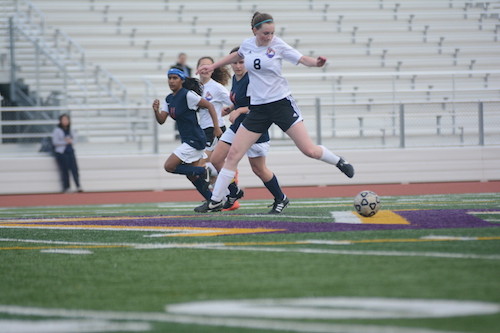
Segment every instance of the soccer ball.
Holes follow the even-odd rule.
[[[354,202],[354,206],[357,212],[361,215],[365,217],[370,217],[375,215],[379,210],[381,206],[379,196],[375,193],[371,191],[366,190],[361,192],[355,197]]]

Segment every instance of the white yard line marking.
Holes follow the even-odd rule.
[[[93,254],[93,252],[89,250],[69,249],[45,249],[47,250],[42,250],[39,252],[46,253],[65,254],[76,254],[80,255]]]
[[[276,252],[289,253],[325,254],[340,255],[376,256],[385,256],[408,257],[431,257],[457,259],[473,259],[496,260],[500,260],[500,255],[479,255],[463,253],[428,252],[418,252],[396,251],[367,251],[345,250],[334,250],[324,249],[302,248],[298,249],[290,248],[266,247],[244,247],[246,246],[236,247],[227,246],[223,247],[208,247],[205,249],[224,250],[249,251]]]
[[[47,320],[31,320],[9,319],[0,319],[0,331],[6,333],[89,333],[93,332],[97,333],[112,332],[145,332],[150,331],[152,327],[149,323],[141,322],[130,322],[120,323],[95,319],[63,319],[57,320],[53,319]]]
[[[301,319],[322,319],[326,320],[343,319],[385,319],[408,318],[437,318],[478,315],[488,315],[500,313],[500,304],[474,301],[464,301],[437,299],[393,298],[349,297],[302,297],[300,298],[272,298],[192,301],[184,303],[166,305],[166,312],[174,314],[217,317],[219,316],[247,318],[290,319],[294,320]]]
[[[208,249],[238,251],[253,251],[270,252],[293,253],[318,254],[343,255],[387,256],[406,257],[429,257],[459,259],[471,259],[500,260],[500,255],[481,255],[462,253],[432,252],[389,251],[370,251],[348,250],[339,250],[308,248],[302,248],[265,247],[261,245],[279,245],[283,244],[279,242],[271,243],[242,243],[227,243],[227,245],[219,242],[215,243],[155,243],[151,244],[145,243],[93,243],[71,242],[52,241],[40,240],[23,240],[2,238],[0,241],[13,242],[38,243],[73,246],[75,245],[103,247],[129,247],[139,249],[162,249],[179,248],[202,249]],[[315,240],[305,240],[303,241],[284,242],[291,245],[309,245],[320,244]],[[327,241],[319,241],[324,245],[349,245],[344,241]],[[435,240],[455,240],[462,241],[464,237],[446,238],[441,237]],[[471,240],[470,236],[467,240]]]
[[[252,319],[198,316],[170,314],[159,312],[123,312],[80,310],[56,309],[49,309],[29,307],[11,306],[0,305],[0,312],[6,313],[19,316],[39,316],[48,317],[81,318],[99,320],[147,321],[154,322],[168,322],[173,323],[231,327],[257,329],[268,329],[297,332],[336,333],[461,333],[455,332],[417,328],[411,328],[391,326],[336,324],[324,323],[291,321],[287,320],[259,319]]]
[[[419,239],[438,240],[448,240],[467,241],[471,241],[478,240],[478,238],[476,237],[460,237],[454,236],[436,235],[431,235],[427,236],[424,236]]]
[[[467,214],[476,215],[500,215],[500,211],[468,211]]]

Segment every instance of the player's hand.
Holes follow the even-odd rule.
[[[156,112],[160,109],[159,108],[160,103],[158,99],[154,99],[156,100],[154,101],[152,106],[154,111]]]
[[[327,59],[327,58],[323,56],[319,56],[317,59],[317,67],[321,67],[326,63]]]
[[[225,107],[223,107],[221,111],[221,115],[224,116],[229,115],[227,114],[231,114],[232,110],[231,107],[227,106]]]
[[[206,74],[213,71],[213,67],[212,65],[204,64],[206,65],[201,65],[197,70],[195,74]]]
[[[214,136],[218,138],[220,138],[222,135],[223,134],[221,128],[219,126],[215,126],[217,127],[214,127]]]
[[[240,116],[240,113],[235,110],[235,111],[232,112],[229,116],[229,121],[232,123],[234,123],[236,119]]]

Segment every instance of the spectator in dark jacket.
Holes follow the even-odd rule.
[[[75,136],[74,132],[71,128],[70,117],[66,114],[64,114],[59,117],[59,124],[53,131],[52,136],[52,140],[55,150],[55,155],[60,171],[63,188],[63,193],[68,193],[70,189],[70,185],[69,172],[71,171],[78,192],[82,192],[79,180],[79,174],[73,145],[75,142]]]

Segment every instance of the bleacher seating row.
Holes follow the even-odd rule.
[[[344,73],[387,73],[401,71],[486,71],[500,68],[500,56],[498,2],[446,0],[425,1],[405,0],[396,1],[374,0],[327,2],[323,1],[249,1],[231,0],[211,2],[201,1],[142,1],[138,3],[118,0],[74,0],[70,2],[43,0],[31,0],[45,15],[46,34],[50,36],[57,29],[62,29],[84,48],[89,63],[102,65],[122,81],[127,88],[128,98],[135,103],[144,103],[144,85],[140,77],[162,74],[174,63],[178,52],[187,52],[189,64],[194,67],[198,58],[208,54],[217,59],[227,54],[232,47],[251,36],[250,23],[252,13],[256,10],[268,12],[274,15],[276,22],[276,34],[308,56],[324,55],[330,60],[324,69],[311,69],[287,65],[285,73],[289,74],[293,93],[298,99],[309,95],[310,91],[325,91],[322,95],[328,95],[327,85]],[[459,78],[454,89],[465,98],[498,99],[500,92],[500,81],[498,76],[492,73],[489,78],[489,87],[478,86],[475,79],[464,76]],[[388,100],[383,93],[392,94],[393,86],[386,86],[374,91],[361,75],[349,92],[359,94],[354,103],[384,102]],[[436,93],[437,87],[429,90],[430,83],[421,88],[409,89],[408,94],[399,96],[410,101],[431,99],[437,101],[452,97],[451,91],[445,96]],[[293,78],[294,73],[307,73],[311,75],[324,72],[337,74],[326,82]],[[334,99],[338,102],[353,103],[353,98],[343,96],[349,85],[340,92],[331,89],[329,94],[340,94]],[[158,85],[156,90],[165,94],[165,85]],[[26,73],[32,72],[25,64]]]
[[[484,129],[489,138],[485,146],[477,147],[477,108],[464,101],[500,101],[500,1],[460,0],[378,0],[307,1],[219,0],[214,2],[200,0],[180,1],[158,0],[133,1],[117,0],[3,0],[0,9],[0,76],[8,77],[9,66],[8,37],[8,20],[17,10],[42,28],[32,32],[32,37],[40,37],[59,54],[71,53],[78,59],[85,59],[86,71],[81,71],[74,62],[67,69],[76,82],[86,82],[88,91],[82,91],[75,82],[68,82],[68,96],[75,127],[85,140],[77,147],[83,185],[86,191],[159,190],[192,187],[184,177],[166,174],[161,166],[174,143],[172,122],[159,134],[162,150],[159,154],[147,154],[130,146],[152,145],[149,134],[153,131],[149,106],[153,98],[162,98],[168,93],[165,72],[175,61],[179,52],[187,52],[189,65],[194,68],[199,57],[209,55],[218,60],[246,38],[251,37],[250,22],[254,10],[271,13],[276,21],[276,34],[307,56],[325,55],[329,60],[324,68],[308,68],[284,63],[284,72],[290,83],[292,91],[302,110],[311,135],[315,134],[315,99],[321,97],[324,132],[330,137],[325,145],[335,150],[339,142],[356,141],[356,149],[345,152],[359,174],[353,180],[332,173],[332,166],[308,160],[296,150],[291,151],[273,134],[273,149],[268,159],[269,167],[278,174],[283,186],[461,181],[484,181],[500,179],[498,146],[489,142],[499,142],[495,129],[499,122],[489,120]],[[59,182],[56,166],[51,156],[34,156],[24,144],[23,152],[5,153],[17,149],[11,145],[0,158],[0,194],[59,192]],[[42,97],[61,88],[63,77],[59,68],[42,56],[37,66],[33,43],[17,35],[15,59],[19,77],[32,87],[37,87],[37,70],[41,84],[38,92]],[[408,107],[414,111],[406,120],[411,124],[417,113],[441,107],[442,113],[433,113],[407,132],[423,142],[441,130],[448,135],[441,137],[443,148],[399,149],[386,147],[398,147],[395,125],[387,114],[396,108],[388,104],[422,102]],[[261,186],[260,181],[251,173],[247,161],[241,164],[240,181],[247,187]],[[450,106],[474,109],[468,124],[467,115],[451,125]],[[108,70],[119,82],[105,75],[97,82],[92,74],[99,69],[104,75]],[[374,140],[383,142],[384,149],[358,149],[370,145]],[[128,99],[127,107],[121,110],[115,106],[123,95]],[[64,41],[69,38],[82,47],[83,53]],[[124,117],[131,117],[138,130],[132,130]],[[337,127],[329,126],[334,112],[337,117]],[[97,155],[92,151],[103,142],[107,143]],[[314,168],[314,174],[302,173],[305,167]],[[111,108],[95,109],[106,104],[112,104]],[[93,105],[90,111],[85,109],[85,102]],[[145,79],[151,83],[147,95]],[[116,93],[114,97],[107,94],[106,89]],[[120,146],[109,154],[105,150]],[[497,103],[490,103],[489,108],[496,108]],[[32,9],[34,4],[42,15]]]

